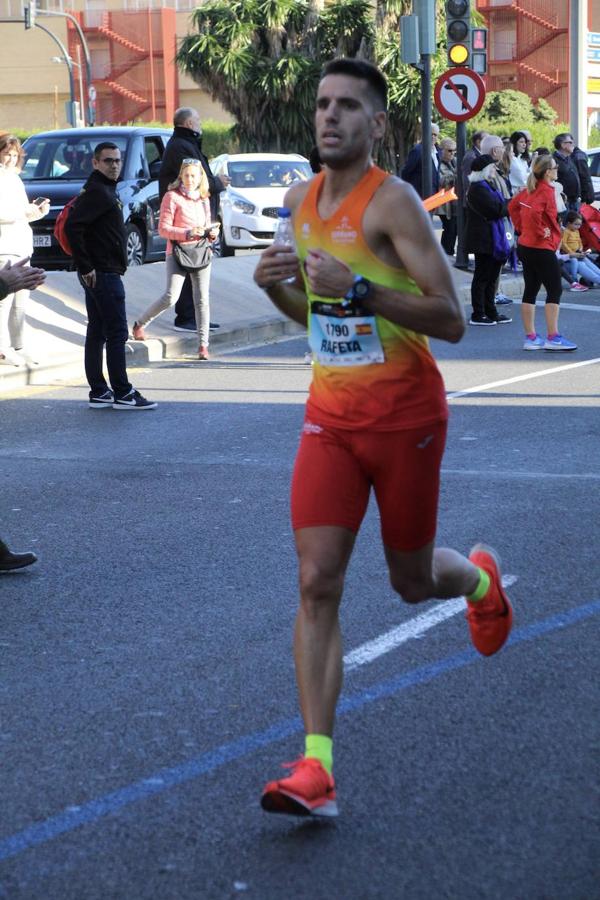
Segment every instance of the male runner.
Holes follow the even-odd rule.
[[[382,538],[392,586],[407,603],[466,595],[471,639],[484,656],[497,652],[508,637],[513,616],[510,604],[502,589],[498,558],[491,549],[478,543],[467,559],[454,550],[434,548],[440,469],[444,446],[447,415],[444,386],[424,335],[458,343],[466,326],[446,260],[435,238],[428,216],[413,188],[372,165],[372,143],[383,136],[386,122],[387,85],[380,71],[365,61],[337,59],[327,65],[318,89],[315,122],[318,149],[324,168],[313,180],[290,187],[285,202],[292,210],[298,253],[273,245],[263,252],[253,277],[279,309],[301,325],[308,320],[314,372],[292,484],[292,519],[299,562],[300,601],[295,630],[295,666],[306,736],[304,756],[293,765],[290,776],[266,784],[261,803],[266,811],[301,815],[338,815],[332,770],[332,738],[336,705],[342,682],[342,651],[338,613],[346,570],[372,486],[380,509]],[[296,273],[296,284],[283,283]]]

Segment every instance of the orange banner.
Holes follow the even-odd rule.
[[[443,189],[434,194],[422,201],[426,211],[431,211],[448,202],[453,201],[458,199],[454,187],[447,189]]]

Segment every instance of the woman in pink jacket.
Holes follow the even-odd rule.
[[[132,331],[135,340],[145,340],[144,327],[166,309],[175,305],[180,295],[187,272],[179,266],[173,254],[173,243],[193,243],[203,236],[214,242],[218,235],[218,224],[211,223],[208,180],[199,160],[188,158],[183,160],[178,177],[170,186],[161,203],[159,226],[159,234],[168,239],[166,260],[167,288],[163,295],[151,305],[134,325]],[[211,264],[204,268],[190,272],[199,342],[198,359],[208,361],[209,327],[209,286]]]

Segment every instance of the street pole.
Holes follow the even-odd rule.
[[[83,126],[86,127],[86,115],[85,113],[86,105],[84,101],[83,75],[82,70],[80,48],[78,44],[76,48],[77,54],[77,62],[79,74],[80,109],[80,114]]]
[[[575,145],[583,149],[587,149],[588,130],[587,113],[587,0],[571,0],[570,9],[570,53],[569,72],[570,92],[570,125]]]
[[[419,35],[419,46],[421,61],[421,122],[422,128],[421,143],[422,155],[421,162],[422,180],[421,184],[423,197],[426,198],[432,195],[432,151],[431,120],[432,116],[431,65],[432,55],[437,52],[435,0],[413,0],[413,8],[417,18]]]
[[[431,122],[432,111],[431,92],[431,54],[422,54],[423,67],[421,73],[421,108],[422,130],[422,192],[423,198],[427,198],[433,193],[432,184],[432,145]]]
[[[465,270],[468,269],[468,255],[465,250],[464,241],[464,237],[466,222],[466,208],[464,200],[463,189],[462,166],[464,156],[466,152],[466,122],[456,122],[456,143],[457,147],[456,180],[455,190],[458,196],[457,207],[457,249],[454,267]]]

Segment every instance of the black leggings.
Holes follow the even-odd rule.
[[[542,285],[546,288],[546,303],[552,303],[559,304],[562,291],[562,280],[560,264],[553,250],[533,248],[518,244],[517,253],[523,265],[524,287],[522,302],[535,305],[537,295]]]

